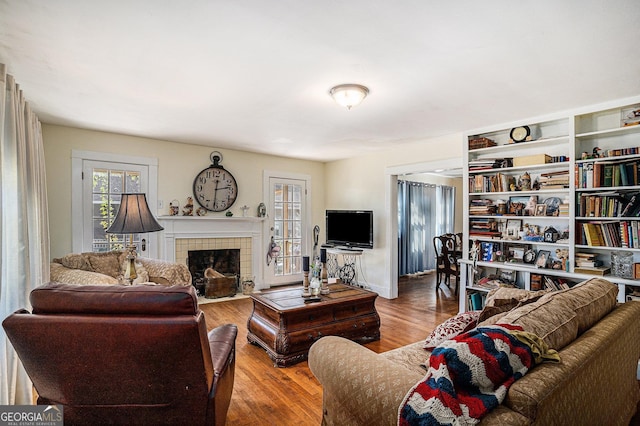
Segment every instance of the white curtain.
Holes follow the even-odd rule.
[[[0,230],[1,243],[0,250],[1,273],[0,280],[0,316],[2,320],[20,308],[30,309],[29,294],[31,289],[49,280],[49,229],[44,156],[41,126],[12,76],[7,74],[5,65],[0,64],[0,208],[2,215]],[[32,404],[31,383],[3,330],[0,326],[0,405]]]

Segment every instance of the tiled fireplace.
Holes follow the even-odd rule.
[[[170,261],[184,264],[188,266],[188,251],[203,250],[234,249],[240,249],[240,279],[247,277],[253,277],[257,289],[263,288],[263,268],[261,260],[264,256],[263,243],[263,219],[252,217],[231,217],[163,216],[158,218],[158,221],[165,229],[159,233],[159,250],[160,258]]]

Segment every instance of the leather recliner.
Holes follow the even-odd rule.
[[[207,334],[204,314],[198,307],[196,294],[192,286],[166,286],[144,285],[130,286],[74,285],[50,283],[33,290],[30,296],[33,312],[19,310],[5,319],[3,325],[38,394],[38,404],[64,405],[64,424],[127,424],[224,425],[234,383],[236,326],[231,324],[219,326]]]

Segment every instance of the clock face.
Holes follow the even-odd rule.
[[[233,175],[226,170],[221,166],[212,166],[201,171],[196,177],[194,181],[193,188],[194,196],[198,203],[207,210],[216,212],[223,211],[231,207],[236,200],[238,191],[237,183]]]
[[[521,127],[516,127],[511,130],[510,136],[513,141],[517,142],[521,142],[525,140],[530,134],[530,130],[528,126],[519,126]]]

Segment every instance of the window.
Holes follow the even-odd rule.
[[[127,235],[117,234],[107,234],[106,231],[113,221],[118,211],[122,193],[138,193],[143,192],[141,186],[141,173],[137,171],[111,169],[100,167],[91,169],[92,229],[92,252],[103,252],[124,249]],[[140,234],[135,234],[133,242],[140,249]],[[85,177],[89,174],[85,171]]]
[[[115,154],[81,151],[72,151],[72,252],[83,252],[94,251],[98,252],[122,249],[125,244],[125,236],[116,234],[106,234],[106,230],[110,225],[118,211],[122,193],[146,193],[148,202],[153,213],[157,204],[157,159],[152,158],[124,156]],[[134,235],[134,242],[138,247],[139,255],[157,257],[157,236],[146,234]],[[149,242],[148,249],[142,252],[140,242],[144,238]]]

